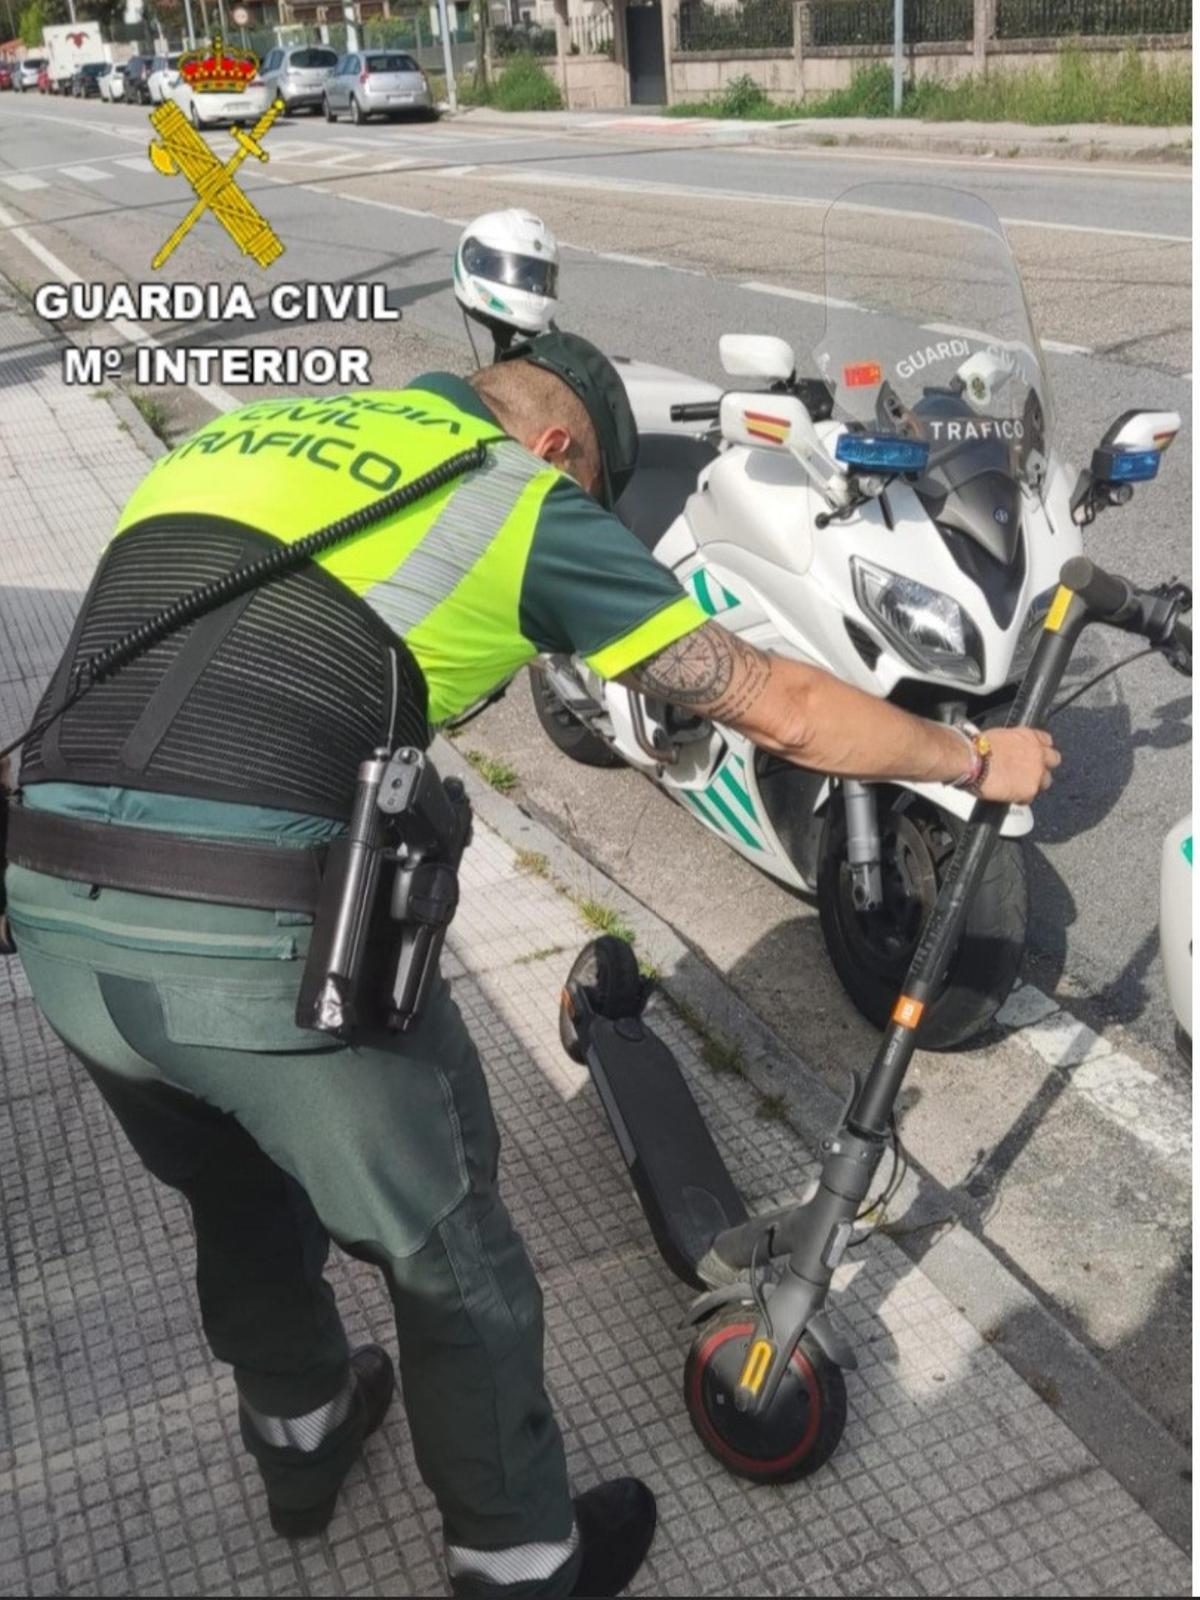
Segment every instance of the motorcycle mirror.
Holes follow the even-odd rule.
[[[719,337],[719,351],[723,368],[731,376],[786,382],[795,375],[795,356],[792,346],[780,337],[761,335],[727,335]]]
[[[1162,455],[1174,440],[1181,426],[1181,418],[1177,412],[1129,411],[1110,426],[1093,455],[1090,470],[1092,479],[1110,490],[1140,482],[1150,481],[1157,476]]]
[[[749,448],[782,449],[792,454],[832,504],[842,506],[850,499],[848,479],[820,440],[807,406],[796,396],[731,391],[721,398],[719,418],[722,436],[728,443]]]

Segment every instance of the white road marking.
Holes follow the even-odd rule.
[[[70,268],[23,227],[4,208],[0,206],[0,226],[10,227],[12,235],[53,273],[58,281],[64,284],[83,283],[84,279]],[[201,385],[189,381],[186,386],[217,409],[224,411],[235,409],[243,403],[222,386],[216,383]],[[117,318],[106,324],[130,344],[161,348],[160,342],[139,325],[123,318]]]
[[[599,175],[523,169],[519,171],[488,170],[489,181],[510,184],[533,184],[546,187],[583,189],[688,199],[712,199],[741,204],[774,205],[803,210],[828,210],[831,200],[756,191],[737,190],[714,186],[675,184],[628,178],[612,178]],[[1004,225],[1145,241],[1191,244],[1190,236],[1001,217]],[[952,219],[905,208],[848,204],[845,209],[914,221],[930,220],[942,223]],[[462,175],[447,168],[446,176]]]
[[[81,165],[80,166],[64,167],[60,169],[62,177],[85,182],[94,182],[111,180],[115,174],[91,166]]]
[[[48,187],[47,181],[30,173],[16,172],[0,177],[0,182],[15,191],[28,191]]]
[[[1162,1157],[1173,1160],[1191,1153],[1190,1111],[1185,1098],[1164,1081],[1071,1014],[1032,984],[1019,984],[997,1014],[996,1021],[1014,1031],[1049,1067],[1065,1072],[1072,1089],[1086,1099],[1098,1113]]]
[[[824,308],[842,309],[870,314],[869,309],[852,302],[848,302],[813,292],[748,280],[738,285],[741,289],[756,293],[792,299]]]
[[[110,158],[115,166],[119,166],[127,170],[141,174],[154,173],[155,169],[149,159],[143,156]]]

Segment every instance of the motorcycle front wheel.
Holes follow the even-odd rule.
[[[859,1011],[878,1028],[885,1028],[964,825],[957,818],[910,792],[884,791],[880,801],[889,807],[881,819],[883,904],[868,913],[855,907],[846,848],[845,812],[839,794],[830,806],[822,833],[818,885],[819,915],[828,953],[843,985]],[[948,1050],[966,1045],[988,1028],[1012,989],[1021,966],[1028,922],[1028,895],[1024,852],[1020,839],[998,840],[938,995],[928,1008],[917,1036],[921,1049]]]
[[[536,666],[530,666],[529,673],[534,706],[539,722],[553,744],[573,761],[597,768],[614,768],[624,764],[620,756],[573,715],[553,688],[546,674]]]

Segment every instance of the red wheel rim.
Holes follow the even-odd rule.
[[[763,1458],[748,1456],[734,1448],[715,1429],[703,1404],[703,1379],[712,1358],[727,1342],[752,1332],[755,1324],[748,1320],[719,1327],[700,1347],[693,1366],[688,1397],[691,1414],[701,1434],[720,1458],[755,1476],[781,1474],[799,1464],[810,1451],[818,1433],[821,1417],[821,1399],[814,1369],[798,1345],[792,1354],[790,1364],[796,1371],[809,1397],[810,1417],[800,1442],[790,1451],[776,1458]]]

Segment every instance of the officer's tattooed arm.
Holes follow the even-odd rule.
[[[951,727],[917,718],[808,664],[762,651],[711,621],[634,668],[622,681],[647,695],[739,730],[763,749],[810,768],[838,776],[953,782],[969,771],[972,757],[965,738]],[[1046,735],[1026,729],[993,734],[992,767],[982,793],[989,799],[1027,801],[1050,782],[1049,771],[1060,759]]]

